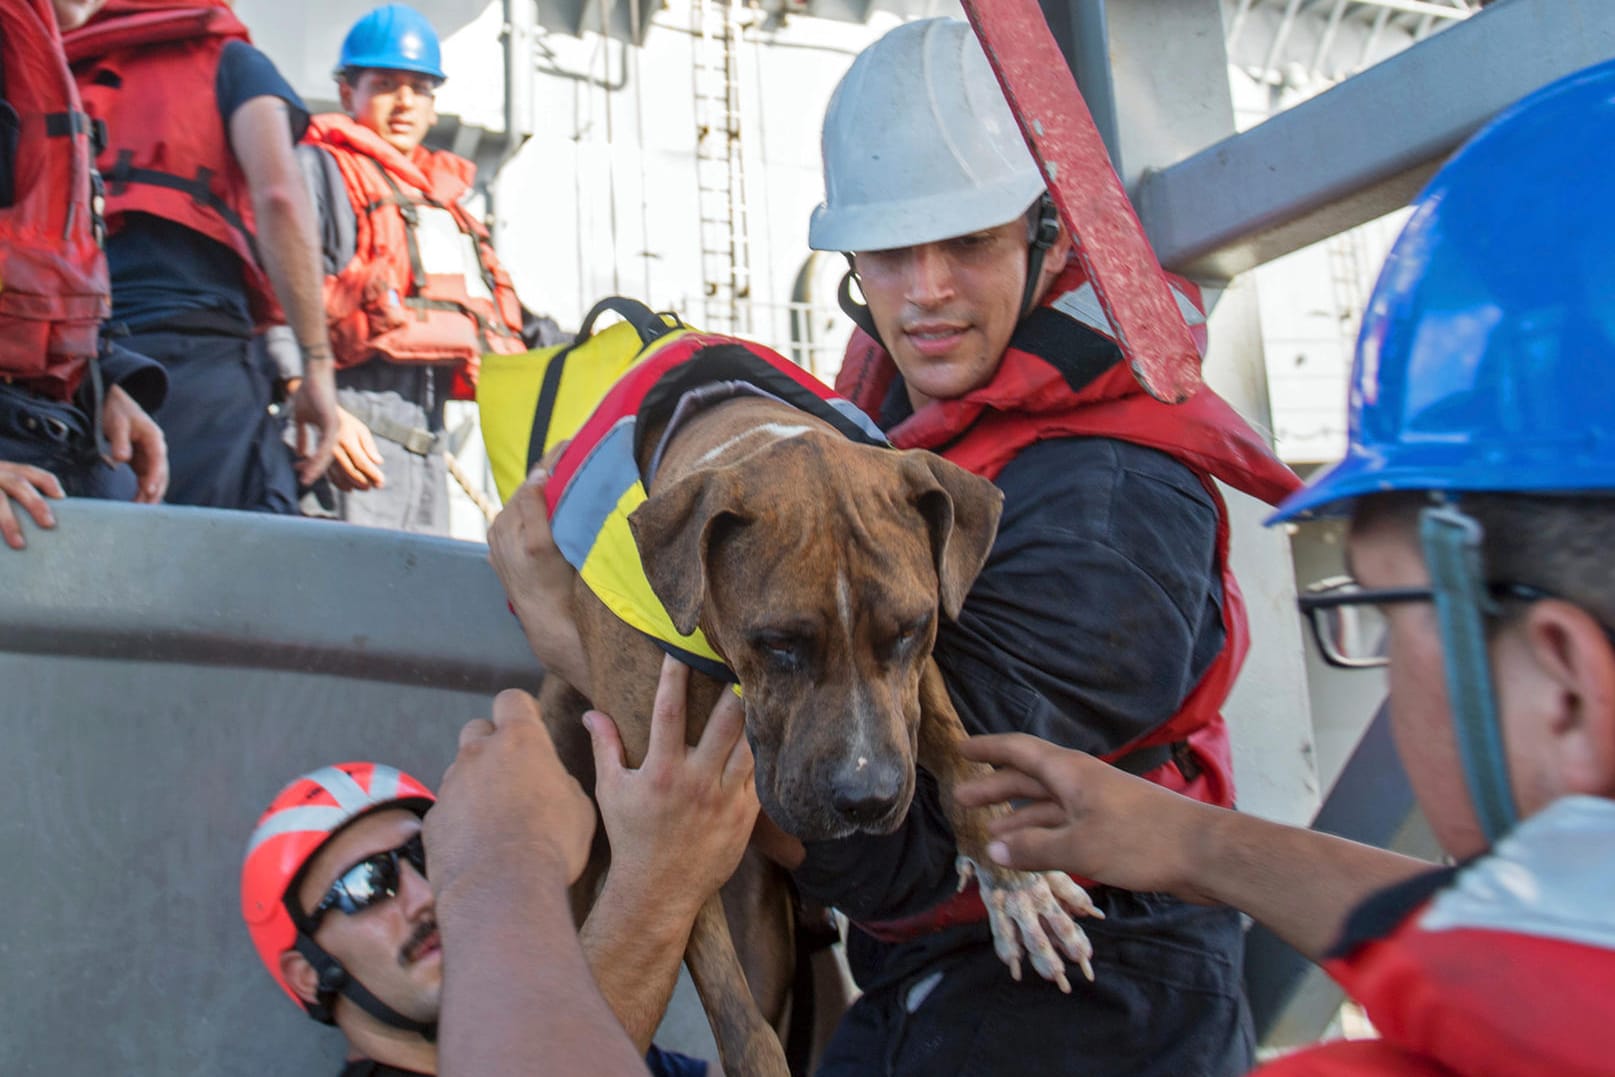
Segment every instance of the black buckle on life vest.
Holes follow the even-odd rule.
[[[199,166],[196,173],[190,192],[193,202],[199,205],[217,209],[217,199],[212,190],[211,181],[214,175],[214,171],[204,166]]]
[[[88,114],[72,111],[45,114],[45,129],[47,137],[73,137],[83,134],[93,134],[94,123]]]
[[[126,192],[133,173],[133,150],[123,149],[118,151],[112,168],[106,175],[109,193],[116,196]]]

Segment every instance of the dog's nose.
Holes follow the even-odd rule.
[[[843,764],[831,778],[831,804],[843,818],[857,825],[862,825],[888,817],[896,806],[904,788],[904,777],[900,768],[892,764],[861,759]]]

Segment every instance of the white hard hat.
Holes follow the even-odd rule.
[[[809,244],[813,249],[835,251],[883,250],[937,241],[1001,225],[1025,212],[1046,187],[988,62],[968,24],[957,19],[935,18],[903,24],[885,35],[858,55],[835,91],[826,110],[821,143],[826,196],[810,217]]]

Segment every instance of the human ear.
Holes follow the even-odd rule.
[[[318,1001],[318,975],[311,964],[298,951],[289,949],[280,954],[280,969],[286,982],[297,996],[306,1003],[313,1004]]]
[[[1600,623],[1586,611],[1570,602],[1554,599],[1535,603],[1527,614],[1522,629],[1527,652],[1556,699],[1549,721],[1538,732],[1550,739],[1545,755],[1557,773],[1560,792],[1615,797],[1615,646]]]

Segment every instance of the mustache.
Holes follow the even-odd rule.
[[[427,916],[411,934],[410,939],[399,949],[398,960],[400,966],[406,967],[414,961],[417,951],[424,945],[428,938],[437,932],[438,927],[434,916]]]

